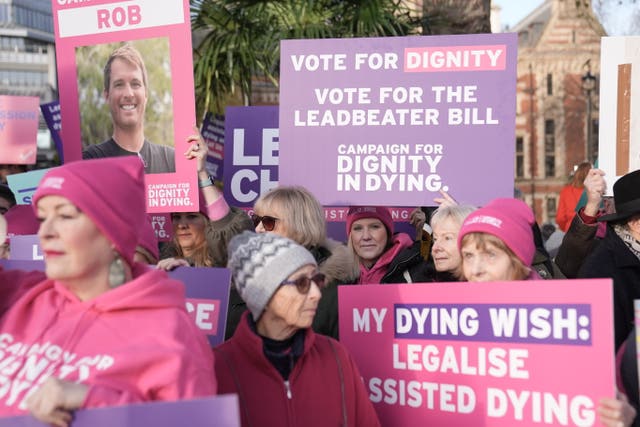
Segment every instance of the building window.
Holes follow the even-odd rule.
[[[516,163],[516,178],[524,178],[524,146],[523,137],[516,137],[516,147],[515,151]]]
[[[547,217],[551,220],[555,219],[556,215],[557,208],[556,205],[556,198],[552,197],[550,197],[546,199],[547,211]]]
[[[552,74],[550,73],[548,74],[547,75],[546,81],[547,85],[547,95],[552,95],[553,93],[553,81]]]
[[[545,177],[555,177],[555,122],[551,119],[547,119],[545,122]]]

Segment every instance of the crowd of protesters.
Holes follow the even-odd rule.
[[[640,170],[621,177],[613,186],[613,204],[605,202],[606,179],[601,169],[587,168],[582,183],[586,201],[571,218],[555,259],[546,250],[532,211],[521,199],[499,197],[480,207],[459,204],[445,192],[429,218],[420,208],[410,215],[418,233],[416,238],[395,231],[390,208],[383,206],[350,206],[346,219],[346,242],[328,239],[323,207],[305,187],[277,187],[256,200],[251,218],[238,208],[229,206],[204,169],[207,148],[198,134],[188,138],[185,156],[198,164],[200,211],[172,213],[173,239],[160,249],[144,212],[144,164],[134,156],[70,162],[45,174],[29,206],[15,205],[4,186],[0,195],[7,200],[5,216],[0,216],[0,235],[4,252],[10,252],[11,235],[38,234],[46,265],[44,273],[0,269],[0,329],[3,357],[11,357],[11,366],[1,372],[5,381],[16,385],[18,392],[0,398],[0,417],[29,412],[41,421],[58,426],[69,426],[75,409],[236,393],[239,397],[242,425],[371,426],[380,425],[357,366],[338,336],[338,286],[393,283],[402,284],[465,281],[480,282],[609,277],[613,279],[614,329],[619,392],[616,398],[602,398],[598,408],[602,424],[609,426],[633,426],[639,402],[633,299],[640,297]],[[212,350],[185,311],[184,285],[168,277],[167,270],[194,267],[229,267],[232,279],[225,342]],[[427,254],[421,234],[425,221],[430,224]],[[40,376],[27,375],[22,367],[40,365]],[[49,346],[59,349],[54,356],[42,349]],[[103,177],[110,186],[95,186]],[[128,327],[135,318],[136,328]]]

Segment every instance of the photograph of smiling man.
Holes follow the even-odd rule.
[[[145,168],[146,174],[175,172],[170,68],[169,63],[169,44],[167,38],[156,38],[120,43],[114,43],[80,47],[76,49],[81,127],[83,146],[82,159],[134,155],[138,155]],[[95,64],[105,64],[103,70]]]

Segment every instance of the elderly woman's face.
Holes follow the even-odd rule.
[[[470,239],[462,246],[461,250],[463,273],[466,279],[470,282],[482,282],[505,281],[516,280],[514,267],[511,258],[508,253],[488,241],[482,249],[474,239]]]
[[[37,206],[37,217],[41,223],[38,234],[46,265],[46,274],[48,278],[61,281],[70,284],[77,282],[81,284],[85,281],[94,279],[101,274],[108,273],[109,265],[113,259],[113,251],[111,242],[102,233],[90,218],[79,210],[72,202],[63,196],[50,195],[39,199]]]
[[[298,329],[302,329],[311,327],[321,295],[319,287],[313,282],[312,282],[308,292],[305,294],[300,293],[295,285],[284,285],[280,286],[267,305],[266,310],[269,311],[269,316],[262,316],[261,319],[266,318],[272,319],[270,321],[282,322],[288,327]],[[286,281],[293,281],[302,276],[312,277],[315,271],[316,267],[312,265],[308,265],[299,269],[288,277]]]
[[[459,268],[461,264],[461,257],[457,245],[457,240],[461,225],[454,219],[450,217],[446,217],[436,223],[432,224],[433,230],[433,243],[431,251],[432,256],[436,270],[440,272],[452,272]]]

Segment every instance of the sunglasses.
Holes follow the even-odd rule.
[[[280,219],[270,216],[260,216],[252,213],[251,218],[253,222],[255,228],[256,227],[262,222],[263,226],[266,231],[273,231],[275,227],[276,221]]]
[[[302,276],[294,280],[286,280],[280,283],[283,285],[295,285],[299,293],[303,294],[307,294],[309,291],[311,286],[311,282],[314,282],[321,289],[325,287],[325,280],[326,276],[322,273],[315,273],[312,277]]]

